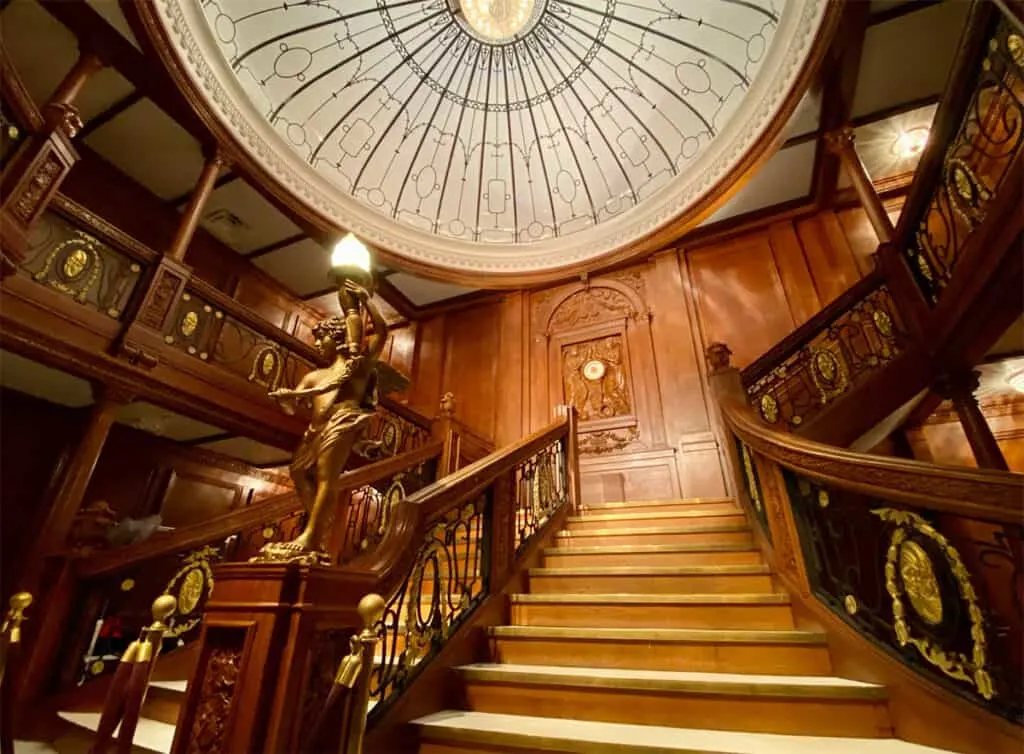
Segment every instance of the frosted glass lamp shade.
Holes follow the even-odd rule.
[[[354,268],[369,274],[371,267],[370,252],[354,234],[348,233],[334,247],[331,257],[332,268]]]

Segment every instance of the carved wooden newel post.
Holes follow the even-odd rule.
[[[199,655],[179,717],[171,754],[199,751],[254,753],[300,752],[329,696],[341,661],[350,653],[350,637],[366,627],[357,606],[374,585],[374,581],[326,567],[284,563],[233,563],[214,569],[215,589],[204,616]]]

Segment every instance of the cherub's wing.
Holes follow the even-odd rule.
[[[386,362],[382,361],[378,361],[376,365],[377,377],[377,388],[378,394],[382,396],[403,391],[409,386],[410,380],[406,376]]]

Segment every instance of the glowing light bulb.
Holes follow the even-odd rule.
[[[356,268],[368,273],[371,268],[370,252],[362,242],[350,232],[345,236],[334,246],[331,257],[331,265],[335,268],[343,267]]]
[[[896,138],[892,146],[892,150],[895,155],[903,159],[907,159],[917,155],[922,151],[927,143],[929,132],[927,128],[920,127],[905,131],[901,131]]]
[[[1020,371],[1009,376],[1006,380],[1009,386],[1017,392],[1024,393],[1024,371]]]
[[[462,14],[467,24],[482,37],[489,40],[500,41],[512,39],[523,30],[532,17],[536,0],[461,0],[460,6]]]

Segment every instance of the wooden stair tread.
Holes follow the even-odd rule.
[[[563,530],[556,535],[561,538],[608,536],[621,536],[659,534],[683,534],[746,531],[751,530],[748,523],[714,523],[705,525],[648,527],[626,528],[598,529],[583,531],[579,530],[575,531]]]
[[[152,688],[162,689],[167,691],[176,692],[184,694],[187,688],[187,680],[165,680],[163,681],[151,681],[148,685]]]
[[[527,751],[568,752],[582,754],[935,754],[949,754],[944,750],[922,746],[895,739],[840,738],[722,731],[611,723],[450,710],[426,716],[413,721],[420,731],[421,740],[469,743],[517,748]]]
[[[566,524],[597,522],[635,521],[655,521],[668,519],[689,518],[708,518],[731,517],[742,515],[742,511],[738,507],[734,510],[719,512],[712,512],[688,510],[640,513],[616,513],[590,514],[579,516],[571,516],[566,518]]]
[[[750,552],[759,552],[758,548],[752,544],[744,543],[704,543],[690,545],[682,544],[626,545],[587,546],[579,547],[553,547],[544,549],[544,556],[561,556],[607,554],[686,553]]]
[[[668,508],[677,506],[682,507],[698,505],[735,503],[734,498],[723,497],[719,498],[687,498],[656,500],[642,500],[606,502],[582,505],[582,509],[586,511],[596,510],[600,511],[609,510],[607,511],[627,510],[633,508],[657,506],[663,506]]]
[[[587,640],[702,643],[826,645],[827,638],[824,633],[802,630],[738,629],[666,629],[630,628],[588,628],[509,625],[488,628],[488,635],[493,638],[510,639],[522,638],[533,639],[580,639]]]
[[[170,752],[174,736],[175,726],[143,717],[139,719],[133,739],[133,748],[140,750],[157,754],[166,754]],[[62,719],[78,727],[94,733],[98,730],[100,719],[100,712],[70,712],[60,711],[57,715]]]
[[[497,683],[538,684],[581,687],[711,694],[838,699],[884,699],[888,697],[885,687],[836,677],[820,676],[740,674],[585,667],[477,663],[456,668],[469,680]]]
[[[529,576],[547,576],[551,577],[572,576],[655,576],[678,575],[757,575],[770,574],[772,570],[766,565],[705,565],[681,566],[602,566],[559,568],[529,568]]]
[[[702,604],[715,605],[790,605],[792,600],[788,594],[780,592],[757,594],[724,593],[718,594],[665,594],[619,593],[597,594],[593,593],[535,594],[531,593],[510,595],[511,602],[519,604],[621,604],[698,605]]]

